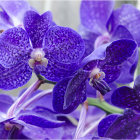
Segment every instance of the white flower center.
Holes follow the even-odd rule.
[[[98,68],[94,68],[91,72],[89,77],[92,78],[96,76],[94,75],[97,75],[100,71],[100,69]]]
[[[37,48],[33,50],[31,54],[31,59],[29,61],[29,65],[31,68],[35,68],[33,67],[37,64],[45,65],[43,66],[47,67],[48,61],[45,57],[45,53],[42,48]]]
[[[94,68],[91,72],[89,76],[90,79],[89,84],[92,86],[93,85],[92,80],[95,79],[100,79],[98,78],[103,79],[105,78],[105,73],[103,72],[101,72],[99,68]]]

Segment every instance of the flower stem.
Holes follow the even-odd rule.
[[[123,114],[124,110],[114,106],[110,104],[105,101],[100,101],[99,99],[91,98],[87,98],[88,104],[88,105],[93,106],[95,106],[101,109],[107,113],[110,114],[116,113]]]
[[[7,113],[7,118],[9,118],[13,117],[14,113],[19,106],[23,103],[24,103],[24,102],[32,93],[38,89],[43,82],[44,81],[38,80],[32,84],[21,96],[17,99],[9,109]]]
[[[57,83],[55,82],[50,81],[46,79],[44,79],[46,78],[39,74],[35,76],[39,77],[38,78],[38,79],[43,81],[43,83],[45,83],[55,85]]]
[[[39,93],[30,99],[21,106],[21,110],[24,110],[33,103],[44,97],[46,95],[52,93],[53,90],[52,89],[48,89],[48,90],[43,91]]]
[[[79,120],[77,128],[75,133],[74,140],[76,140],[80,138],[84,130],[85,126],[87,112],[88,108],[88,104],[86,100],[82,105],[82,107]]]

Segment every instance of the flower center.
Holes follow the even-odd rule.
[[[45,66],[46,67],[47,67],[48,61],[45,57],[45,53],[42,48],[37,48],[33,50],[31,54],[31,59],[29,61],[29,66],[32,68],[34,68],[34,66],[40,64]]]
[[[102,45],[110,42],[110,37],[108,33],[105,34],[98,37],[97,38],[94,44],[94,47],[95,49],[101,46]]]
[[[91,72],[89,76],[90,80],[89,81],[90,86],[94,87],[95,89],[99,91],[102,95],[104,95],[111,90],[107,83],[103,80],[105,77],[105,73],[100,71],[100,69],[98,68],[94,68]]]
[[[14,125],[8,122],[6,122],[5,125],[5,130],[10,131],[12,128],[13,126]]]
[[[90,80],[89,83],[92,84],[92,82],[90,82],[94,79],[98,79],[96,80],[100,79],[104,79],[105,77],[105,73],[104,72],[100,72],[100,69],[98,68],[94,68],[91,72],[89,76]]]
[[[0,29],[0,34],[4,32],[3,28],[1,31]]]

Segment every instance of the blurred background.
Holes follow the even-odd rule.
[[[80,22],[79,12],[80,4],[81,0],[27,0],[30,4],[33,7],[41,14],[42,14],[47,11],[51,11],[53,15],[53,19],[56,23],[58,25],[73,28],[75,30],[77,30],[77,28]],[[2,93],[12,94],[17,95],[21,90],[30,86],[33,82],[37,80],[36,75],[35,77],[34,73],[30,81],[25,85],[24,86],[14,90],[8,91],[0,91]],[[139,9],[140,9],[140,0],[127,0],[119,1],[121,0],[116,0],[116,8],[121,6],[124,3],[130,3],[134,5]],[[44,89],[53,88],[53,85],[44,84],[39,88]]]
[[[53,18],[56,23],[61,26],[65,26],[70,27],[76,30],[80,22],[79,13],[80,4],[81,0],[28,0],[30,4],[42,14],[43,13],[46,11],[50,10],[53,14]],[[137,6],[139,2],[140,5],[140,0],[116,0],[116,8],[121,6],[121,4],[126,3],[130,3],[136,6]]]

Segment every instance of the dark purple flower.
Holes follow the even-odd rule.
[[[135,139],[140,136],[140,114],[137,113],[133,111],[128,109],[127,111],[126,109],[123,115],[113,114],[110,115],[105,118],[99,123],[98,128],[98,135],[101,137],[105,137],[115,139]]]
[[[111,100],[113,104],[119,107],[124,108],[131,108],[139,112],[140,112],[140,103],[139,105],[140,101],[140,76],[138,76],[135,81],[134,83],[134,87],[133,88],[129,87],[123,86],[115,90],[111,97]]]
[[[60,80],[65,77],[70,75],[78,69],[79,62],[80,62],[85,50],[83,41],[78,33],[71,29],[70,28],[57,26],[55,24],[52,20],[52,16],[50,12],[45,13],[40,16],[39,14],[33,11],[27,11],[24,18],[24,24],[25,30],[19,27],[11,28],[3,32],[0,36],[0,54],[1,52],[0,61],[0,88],[5,89],[13,89],[23,85],[29,80],[32,74],[32,68],[36,74],[40,74],[44,76],[49,80],[56,81]]]
[[[87,81],[86,87],[87,97],[94,98],[95,98],[99,97],[100,99],[100,95],[99,91],[98,93],[96,89],[90,86],[88,80]],[[108,101],[106,102],[111,103],[111,96],[114,91],[117,87],[117,85],[114,81],[113,83],[109,83],[108,85],[111,89],[112,90],[103,96],[105,97],[103,97],[105,101]]]
[[[138,31],[135,25],[135,24],[139,25],[139,17],[135,16],[140,14],[140,13],[136,8],[130,5],[124,5],[123,8],[113,11],[114,5],[114,0],[102,1],[87,1],[83,0],[81,3],[80,13],[81,23],[79,30],[80,34],[81,34],[84,40],[86,49],[85,52],[84,56],[86,56],[90,54],[95,49],[103,44],[104,44],[118,40],[125,39],[137,40],[136,41],[139,46],[138,35],[139,37]],[[116,80],[116,82],[121,83],[129,83],[133,81],[134,73],[137,65],[138,59],[138,50],[136,50],[134,54],[126,61],[122,64],[121,72],[119,77]],[[124,75],[125,73],[127,76],[126,78]],[[129,15],[129,17],[126,16]]]
[[[125,4],[123,5],[119,8],[113,11],[111,16],[110,17],[109,22],[108,20],[108,25],[111,26],[111,32],[114,32],[116,29],[118,25],[122,25],[127,28],[137,42],[139,47],[140,43],[140,37],[139,33],[140,29],[139,31],[140,27],[139,29],[140,15],[140,11],[133,6],[134,5],[129,4]]]
[[[53,107],[55,111],[63,113],[69,113],[76,109],[80,103],[83,103],[86,99],[86,89],[87,81],[88,81],[90,86],[94,87],[97,90],[103,95],[108,92],[110,91],[110,89],[107,83],[110,83],[116,80],[119,76],[121,71],[121,67],[124,62],[133,54],[137,46],[134,41],[130,40],[123,39],[123,40],[114,41],[114,42],[108,45],[104,45],[98,48],[90,55],[83,59],[82,64],[83,68],[80,69],[71,77],[64,78],[62,81],[58,82],[54,88],[53,93]]]

